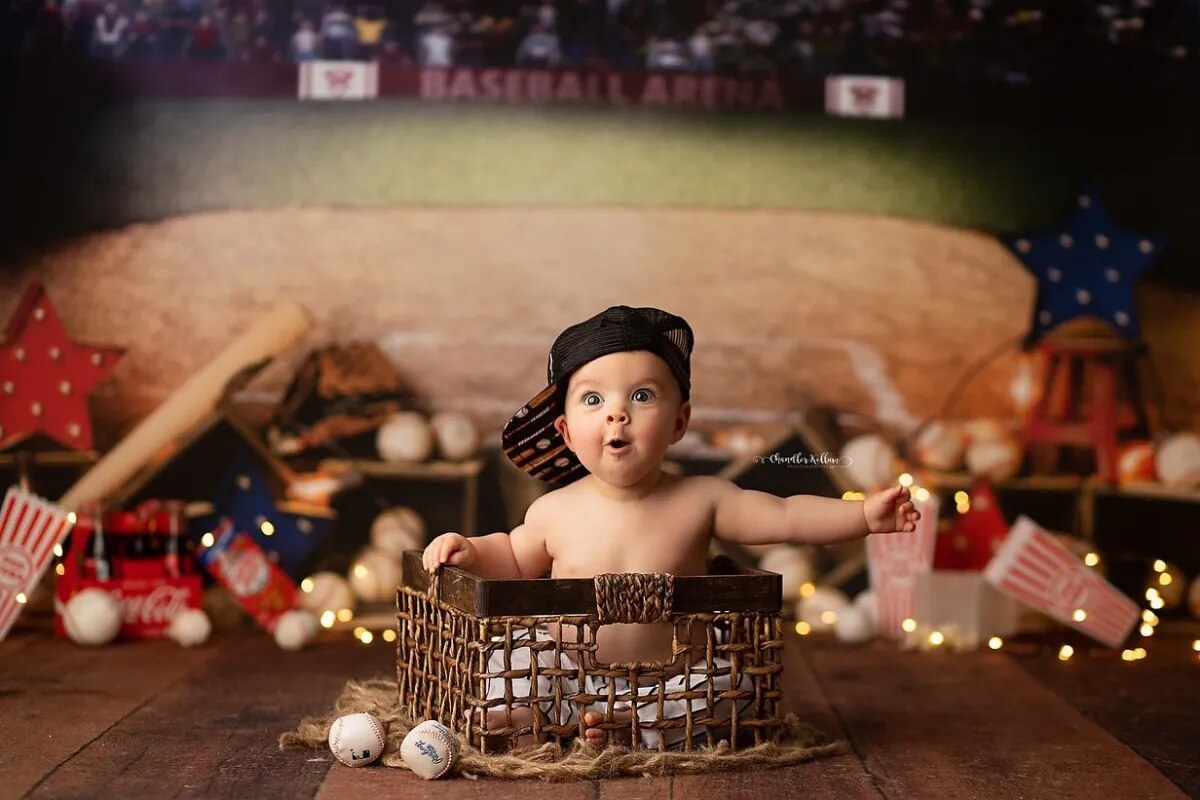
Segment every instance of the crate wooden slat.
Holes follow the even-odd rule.
[[[441,600],[475,617],[572,615],[593,613],[596,608],[594,582],[587,578],[515,580],[497,580],[485,579],[454,567],[442,567]],[[782,604],[782,577],[778,574],[739,567],[734,574],[694,576],[675,576],[673,613],[747,612],[777,613]],[[409,550],[403,557],[402,584],[420,592],[428,590],[428,576],[423,567],[420,550]]]

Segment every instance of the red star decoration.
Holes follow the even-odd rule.
[[[93,441],[87,398],[92,388],[112,370],[125,352],[123,348],[90,346],[75,343],[70,340],[55,309],[41,284],[33,283],[27,289],[0,340],[0,450],[6,449],[40,432],[71,450],[89,449]]]

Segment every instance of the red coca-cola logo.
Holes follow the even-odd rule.
[[[270,578],[270,566],[260,550],[254,549],[246,549],[226,552],[221,558],[221,571],[231,592],[240,597],[250,597],[261,593]]]
[[[34,565],[31,557],[27,551],[13,545],[0,545],[0,589],[11,591],[24,591],[33,572]]]
[[[167,626],[176,614],[188,607],[189,587],[166,584],[160,584],[144,594],[123,596],[122,601],[124,625]]]

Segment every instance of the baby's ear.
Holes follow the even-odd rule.
[[[567,427],[565,415],[560,415],[554,420],[554,427],[563,438],[569,449],[571,449],[573,453],[574,451],[569,431]]]
[[[672,444],[678,442],[687,431],[690,418],[691,408],[690,401],[684,401],[681,405],[676,415],[675,424],[672,433]]]

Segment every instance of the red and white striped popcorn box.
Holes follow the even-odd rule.
[[[21,610],[21,595],[28,596],[36,586],[49,562],[54,546],[61,541],[71,527],[71,521],[66,510],[15,486],[8,489],[0,509],[0,641],[6,637]]]
[[[877,603],[878,635],[899,640],[904,634],[901,625],[903,620],[914,616],[917,576],[930,572],[933,564],[940,501],[937,495],[931,493],[926,500],[914,501],[914,505],[921,515],[914,531],[868,535],[866,542],[870,582]]]
[[[1071,551],[1027,517],[1020,515],[983,574],[987,581],[1014,598],[1110,647],[1120,647],[1138,621],[1140,612],[1136,604],[1093,570],[1081,562]],[[1082,622],[1075,619],[1077,610],[1084,612]]]

